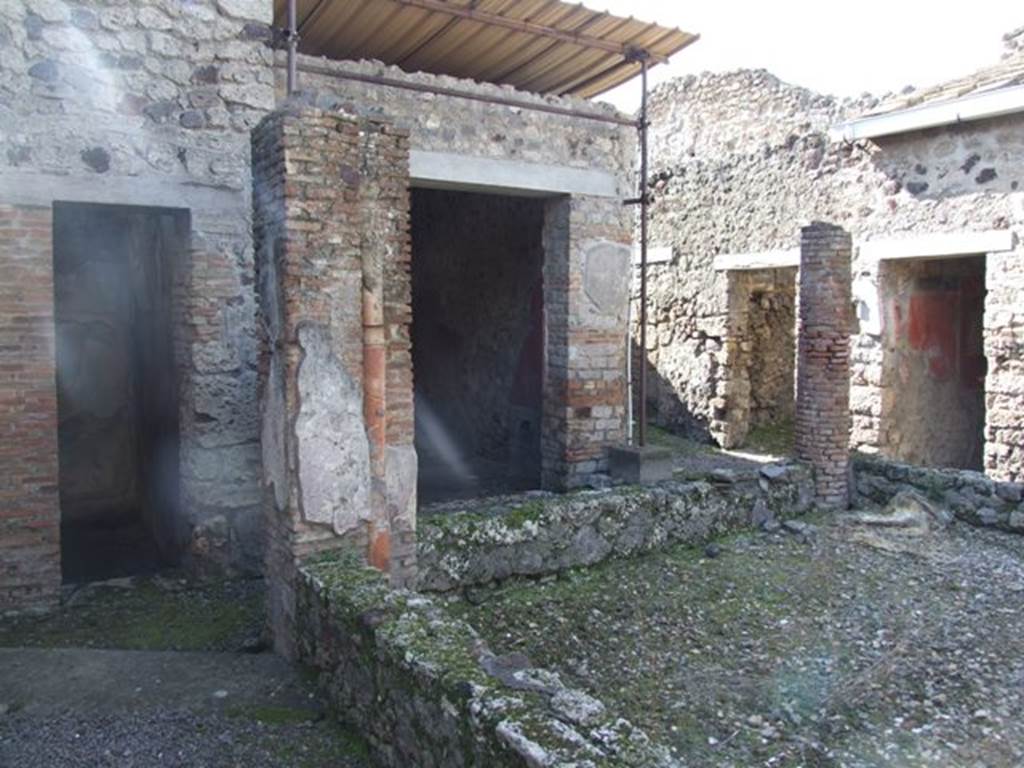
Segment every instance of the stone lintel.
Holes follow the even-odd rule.
[[[563,194],[602,197],[619,197],[618,183],[614,175],[606,171],[545,164],[530,163],[452,153],[413,150],[410,154],[410,176],[414,187],[540,196]]]
[[[720,254],[714,258],[714,269],[718,271],[768,269],[790,267],[798,267],[800,263],[800,248],[794,248],[731,254]]]

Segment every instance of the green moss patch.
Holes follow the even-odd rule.
[[[0,647],[72,647],[141,650],[224,651],[238,649],[243,642],[260,634],[263,624],[263,589],[261,581],[230,581],[214,583],[192,584],[176,579],[146,579],[129,588],[96,586],[74,596],[65,606],[47,615],[6,620],[0,624]]]

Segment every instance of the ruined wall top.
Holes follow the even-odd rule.
[[[684,161],[689,156],[751,153],[767,146],[782,146],[794,133],[823,132],[842,118],[850,108],[833,98],[783,81],[765,69],[691,75],[669,81],[653,89],[650,100],[652,151],[656,166],[670,159]]]
[[[1005,34],[1003,40],[1005,48],[1003,56],[1005,58],[1024,55],[1024,25]]]

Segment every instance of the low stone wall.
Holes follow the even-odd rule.
[[[853,462],[858,506],[866,504],[885,504],[901,491],[912,490],[922,493],[933,501],[946,507],[959,519],[974,525],[1024,533],[1024,483],[998,482],[979,472],[953,469],[923,468],[875,457],[860,456]]]
[[[591,565],[608,558],[632,555],[677,543],[700,543],[729,531],[801,514],[811,507],[814,485],[810,468],[796,464],[783,464],[745,471],[717,470],[704,479],[688,482],[670,481],[651,486],[632,486],[559,495],[537,493],[497,500],[489,505],[478,500],[459,505],[446,505],[450,511],[420,518],[418,532],[418,581],[419,589],[441,591],[518,576],[540,576],[579,566]]]
[[[424,768],[576,766],[673,766],[674,761],[627,721],[609,716],[600,702],[582,692],[566,688],[555,673],[531,667],[523,656],[496,657],[467,623],[452,618],[429,598],[404,590],[390,590],[379,573],[360,564],[356,555],[336,552],[304,564],[297,589],[297,623],[300,657],[317,668],[330,700],[354,722],[368,740],[377,763],[383,766],[420,766]]]

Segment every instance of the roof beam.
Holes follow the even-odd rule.
[[[638,50],[627,43],[620,43],[576,32],[563,30],[546,25],[519,19],[514,19],[468,7],[456,7],[443,0],[393,0],[400,4],[446,14],[463,19],[471,20],[482,24],[503,27],[516,31],[540,36],[544,36],[586,47],[595,48],[627,56]],[[667,57],[648,52],[650,60],[662,63],[668,61]]]

